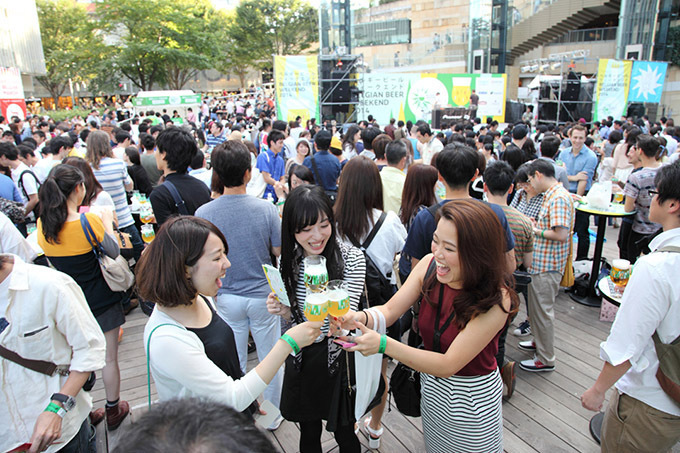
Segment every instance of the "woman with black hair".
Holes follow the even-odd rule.
[[[111,290],[103,276],[95,255],[84,231],[79,211],[86,194],[85,180],[82,172],[73,166],[61,164],[53,168],[42,185],[38,195],[41,205],[40,215],[37,223],[38,235],[38,243],[54,267],[72,277],[82,289],[89,306],[104,334],[106,341],[106,364],[102,371],[107,402],[105,411],[108,428],[112,430],[117,428],[129,412],[129,403],[120,400],[120,372],[118,362],[118,340],[119,328],[125,321],[122,304],[125,294]],[[113,232],[113,214],[111,210],[103,210],[101,219],[97,214],[85,213],[84,217],[107,256],[114,258],[119,255],[119,248]],[[100,409],[96,418],[102,417],[104,411]]]
[[[322,420],[326,420],[326,429],[334,433],[342,453],[360,452],[361,447],[354,430],[354,370],[354,357],[328,338],[329,325],[326,319],[316,342],[294,356],[287,357],[281,403],[281,412],[285,419],[299,423],[301,433],[299,446],[302,453],[321,451]],[[366,269],[364,257],[361,251],[355,247],[341,243],[337,237],[335,220],[331,203],[321,186],[302,185],[291,192],[284,206],[282,222],[282,249],[280,267],[291,307],[281,304],[271,292],[266,303],[269,311],[299,324],[306,320],[303,310],[306,294],[304,279],[304,257],[320,255],[326,258],[329,280],[341,279],[347,284],[351,309],[358,310],[360,294],[363,289]]]
[[[379,229],[371,241],[365,252],[385,278],[389,280],[393,287],[392,293],[396,292],[396,277],[393,271],[393,262],[395,257],[403,248],[407,234],[406,229],[395,212],[384,212],[382,181],[376,164],[367,157],[358,156],[347,163],[341,174],[342,182],[340,186],[337,200],[334,206],[339,237],[348,245],[361,246],[374,229],[380,223]],[[381,421],[387,396],[385,392],[379,405],[372,409],[370,416],[365,419],[364,426],[369,438],[369,448],[378,449],[383,431]],[[397,339],[401,338],[401,326],[398,321],[387,328],[388,336]],[[382,365],[382,376],[386,383],[387,358],[384,357]],[[385,302],[368,300],[369,307]]]
[[[355,157],[360,153],[357,149],[356,144],[360,138],[360,128],[355,125],[351,125],[347,130],[343,136],[342,143],[342,147],[343,157],[345,160],[349,160],[354,157]]]
[[[151,193],[153,189],[145,169],[141,164],[140,154],[137,148],[133,146],[130,146],[125,148],[123,160],[127,165],[127,171],[133,182],[133,189],[138,190],[148,197]]]

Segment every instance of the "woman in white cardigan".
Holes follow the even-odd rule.
[[[145,328],[144,343],[149,359],[150,368],[160,400],[193,396],[206,397],[226,404],[240,411],[254,412],[253,402],[264,390],[290,353],[310,344],[319,336],[321,323],[307,322],[293,327],[284,334],[271,351],[253,370],[243,376],[240,369],[232,329],[216,313],[213,303],[205,296],[215,297],[221,284],[221,280],[230,265],[226,255],[228,248],[225,237],[212,223],[196,217],[180,216],[167,221],[141,258],[137,267],[137,283],[140,296],[157,304]]]

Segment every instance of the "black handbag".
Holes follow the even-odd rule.
[[[421,395],[420,372],[413,369],[402,363],[398,363],[392,373],[390,379],[389,391],[396,404],[397,408],[402,414],[413,417],[421,417],[420,407]],[[409,346],[414,346],[421,342],[420,337],[415,331],[410,331],[408,342]]]

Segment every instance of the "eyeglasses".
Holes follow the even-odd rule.
[[[659,195],[659,192],[655,190],[648,190],[648,192],[652,197],[656,195]]]

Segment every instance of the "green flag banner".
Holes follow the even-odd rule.
[[[287,121],[291,121],[300,115],[303,123],[307,120],[313,118],[320,118],[318,93],[319,89],[318,62],[316,56],[274,56],[275,99],[278,119]]]

